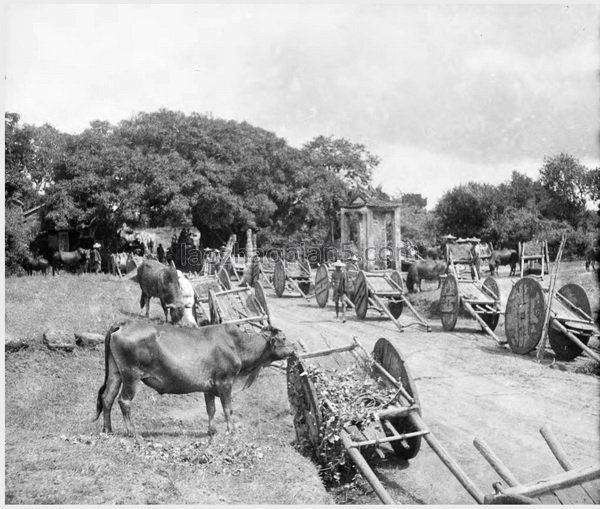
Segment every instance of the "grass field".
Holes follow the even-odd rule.
[[[241,382],[234,390],[234,415],[239,426],[235,435],[224,434],[224,419],[218,408],[216,425],[221,432],[211,442],[206,434],[207,422],[203,394],[161,396],[146,387],[142,388],[134,401],[132,414],[139,438],[126,438],[118,404],[113,409],[114,435],[101,434],[101,421],[93,422],[97,391],[104,378],[104,351],[79,348],[70,353],[48,351],[42,342],[43,330],[51,328],[71,334],[76,331],[104,333],[114,321],[139,316],[139,287],[131,281],[121,281],[107,275],[62,275],[58,277],[6,278],[6,334],[30,343],[30,348],[5,356],[5,502],[9,504],[240,504],[332,504],[332,499],[323,487],[313,464],[297,453],[291,444],[295,437],[285,387],[285,375],[277,369],[267,368],[251,388],[241,392]],[[161,319],[162,311],[157,301],[151,304],[151,319]]]

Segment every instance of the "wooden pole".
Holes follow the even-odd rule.
[[[502,340],[497,336],[495,334],[483,320],[474,310],[469,302],[463,300],[463,305],[469,314],[479,323],[486,333],[492,337],[499,345],[504,345],[508,342],[506,340]]]
[[[516,486],[520,484],[514,475],[489,446],[486,442],[476,436],[473,441],[473,444],[483,457],[509,486]]]
[[[391,319],[400,331],[400,332],[404,332],[404,328],[402,324],[394,317],[387,307],[383,305],[381,301],[373,291],[372,292],[372,298],[386,315]],[[367,281],[367,291],[369,290],[369,286]]]
[[[549,423],[547,423],[539,430],[554,456],[565,471],[573,470],[574,467],[567,455],[558,441]],[[580,486],[593,501],[594,499],[584,485]]]
[[[600,356],[590,348],[582,342],[570,331],[560,323],[560,321],[552,317],[552,325],[588,354],[590,357],[600,363]]]
[[[547,338],[548,329],[550,322],[550,313],[554,297],[556,281],[564,247],[566,240],[566,236],[563,232],[556,260],[550,278],[550,283],[546,306],[541,338],[541,343],[538,347],[536,358],[538,362],[541,362],[545,349]],[[542,273],[544,267],[542,262]]]
[[[570,470],[564,473],[528,484],[512,487],[504,490],[504,495],[524,495],[529,497],[533,497],[556,490],[580,484],[584,482],[595,480],[600,478],[600,467],[596,466],[591,466],[575,470]]]
[[[385,504],[394,505],[395,503],[366,461],[360,452],[356,448],[352,447],[352,440],[346,431],[342,430],[340,432],[340,437],[345,448],[353,461],[362,474],[372,487],[379,499]]]
[[[424,439],[444,464],[478,504],[484,504],[484,495],[467,475],[453,458],[449,454],[433,434],[430,433],[423,436]],[[413,412],[408,417],[418,429],[426,429],[426,425],[418,413]]]

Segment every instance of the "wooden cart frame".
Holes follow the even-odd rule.
[[[591,357],[600,362],[600,356],[589,348],[587,344],[590,338],[599,334],[598,330],[591,316],[591,304],[584,289],[580,285],[573,283],[566,284],[554,294],[551,303],[547,302],[549,297],[549,291],[543,288],[536,278],[528,276],[519,280],[512,288],[508,298],[505,313],[505,335],[512,351],[519,354],[527,354],[537,347],[544,335],[546,308],[550,303],[549,325],[547,329],[548,339],[557,359],[567,361],[574,359],[585,350]]]
[[[519,242],[518,248],[520,267],[520,278],[524,278],[525,265],[531,266],[532,263],[537,263],[541,265],[539,279],[543,280],[544,276],[549,269],[550,263],[547,241],[543,240],[533,240],[526,242]]]
[[[377,312],[380,316],[385,315],[392,321],[401,332],[407,327],[416,326],[420,327],[426,331],[431,333],[431,327],[412,305],[407,297],[407,293],[404,288],[404,284],[400,273],[396,271],[389,273],[384,271],[374,272],[367,272],[350,268],[346,271],[347,291],[358,320],[364,320],[369,310]],[[410,309],[416,320],[410,323],[402,324],[399,320],[405,306]],[[327,300],[322,293],[316,301],[323,307]],[[325,274],[324,269],[318,269],[322,272],[316,276],[315,282],[323,280]],[[317,295],[317,283],[315,283],[315,295]],[[320,284],[319,289],[324,288]]]
[[[557,490],[600,478],[600,465],[575,469],[558,443],[549,426],[545,426],[540,430],[552,452],[566,472],[531,483],[521,485],[493,451],[482,439],[475,437],[473,443],[475,447],[509,486],[505,487],[500,483],[493,483],[494,493],[486,496],[474,483],[428,428],[421,416],[421,406],[415,384],[405,363],[396,348],[386,338],[381,338],[376,342],[373,352],[370,356],[360,342],[355,337],[351,345],[295,355],[288,360],[287,372],[288,394],[294,414],[294,425],[298,440],[310,444],[316,451],[322,439],[321,432],[322,421],[321,404],[335,411],[334,403],[328,401],[318,402],[316,390],[303,361],[349,352],[375,378],[397,390],[396,397],[392,403],[378,412],[377,417],[386,436],[365,436],[359,440],[354,438],[362,430],[343,428],[340,433],[340,439],[349,456],[382,502],[387,505],[395,503],[361,452],[362,447],[375,447],[381,457],[380,445],[388,443],[392,447],[393,453],[406,460],[416,457],[423,439],[470,495],[478,504],[499,503],[536,503],[533,498],[553,493]],[[592,502],[599,503],[595,498],[582,486]]]
[[[287,262],[281,259],[275,262],[273,273],[273,285],[275,292],[278,297],[282,297],[286,289],[289,291],[294,292],[308,301],[310,300],[308,295],[310,287],[311,277],[311,268],[308,260],[300,260],[291,262]]]

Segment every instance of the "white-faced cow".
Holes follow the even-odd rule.
[[[170,312],[171,321],[174,325],[179,323],[186,324],[185,313],[185,308],[182,294],[178,279],[177,271],[156,261],[150,260],[144,260],[142,264],[138,267],[136,279],[139,283],[142,292],[140,300],[140,304],[141,308],[146,307],[146,316],[149,317],[149,310],[150,300],[153,296],[159,298],[162,307],[165,315],[165,321],[168,321]]]
[[[152,324],[147,322],[123,322],[110,327],[105,340],[105,382],[98,391],[96,420],[103,413],[103,432],[112,433],[111,411],[116,395],[120,393],[118,401],[123,415],[127,434],[135,435],[130,414],[131,403],[141,382],[162,394],[183,394],[195,392],[204,392],[208,419],[208,431],[211,436],[216,432],[213,422],[215,411],[215,396],[220,398],[229,431],[233,430],[231,400],[232,385],[236,377],[250,375],[245,386],[251,385],[262,367],[274,361],[283,359],[294,353],[295,347],[287,341],[282,331],[269,325],[257,333],[251,334],[243,331],[235,325],[227,324],[212,325],[195,329]]]
[[[208,325],[210,322],[203,310],[193,286],[191,282],[181,271],[177,270],[178,279],[182,294],[182,298],[184,306],[184,317],[182,321],[191,326],[201,326]]]

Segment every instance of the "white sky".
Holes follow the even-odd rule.
[[[141,111],[154,111],[162,107],[189,113],[193,111],[250,123],[274,132],[297,147],[318,135],[332,135],[360,143],[383,159],[374,178],[386,191],[417,192],[428,198],[430,208],[447,189],[470,180],[496,184],[508,179],[513,169],[536,177],[544,157],[568,151],[589,167],[600,166],[598,143],[599,6],[572,5],[486,6],[379,4],[221,4],[156,5],[84,4],[57,5],[8,3],[3,32],[6,61],[5,110],[20,113],[23,122],[37,124],[50,123],[62,131],[81,132],[95,119],[117,122]]]

